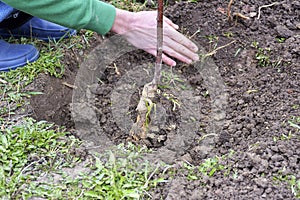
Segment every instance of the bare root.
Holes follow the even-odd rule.
[[[136,109],[138,113],[137,119],[135,124],[133,124],[132,129],[131,127],[130,134],[131,138],[135,141],[142,141],[147,144],[146,140],[147,136],[147,130],[149,123],[149,117],[147,113],[149,112],[149,107],[151,107],[153,103],[153,99],[155,96],[157,89],[157,84],[153,84],[153,82],[150,82],[144,86],[141,97]]]

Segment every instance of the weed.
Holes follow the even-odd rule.
[[[275,40],[280,43],[284,43],[286,39],[287,38],[281,37],[276,37]]]
[[[234,36],[235,35],[231,32],[226,32],[222,34],[224,35],[222,36],[228,37],[226,38],[230,38]]]
[[[206,91],[202,92],[203,97],[206,97],[204,98],[209,97],[209,91],[208,90],[204,90]]]
[[[290,120],[288,122],[291,127],[298,129],[299,132],[300,130],[300,116],[292,116]]]
[[[190,0],[187,2],[193,3],[197,3],[199,1],[197,0]]]
[[[159,88],[164,88],[181,89],[187,89],[187,87],[184,80],[177,75],[172,72],[172,69],[168,70],[163,70],[162,72],[161,85],[160,83]]]
[[[280,182],[287,183],[290,187],[293,194],[296,198],[300,198],[300,180],[297,180],[296,176],[292,174],[288,174],[284,175],[283,173],[285,170],[285,168],[282,169],[284,170],[279,171],[275,176],[274,174],[273,179],[275,182],[276,183]]]
[[[172,111],[174,111],[177,109],[175,108],[180,108],[181,104],[177,97],[172,94],[167,93],[163,93],[163,97],[164,97],[172,103],[173,107],[172,106]]]
[[[198,168],[198,169],[201,173],[205,175],[212,176],[214,175],[216,171],[220,171],[225,169],[225,166],[224,166],[220,164],[219,165],[220,158],[218,157],[213,157],[215,158],[210,158],[206,159],[204,163],[201,164]]]
[[[258,49],[259,45],[258,47],[259,43],[257,41],[253,41],[251,44],[251,46],[257,49]]]
[[[281,66],[291,65],[290,64],[289,62],[284,62],[282,58],[279,58],[281,57],[275,59],[271,59],[271,49],[269,48],[265,48],[259,47],[259,43],[255,41],[253,42],[252,42],[251,46],[255,48],[257,51],[255,55],[255,58],[258,62],[258,66],[263,67],[272,66],[272,67],[277,69],[278,72],[281,72]]]
[[[294,105],[293,104],[292,109],[298,109],[300,106],[300,105]]]
[[[274,142],[288,140],[290,139],[294,136],[290,131],[288,135],[284,134],[280,134],[282,135],[278,137],[274,136],[273,139]]]
[[[255,56],[255,59],[258,60],[258,65],[262,67],[265,67],[270,64],[270,51],[272,51],[268,48],[262,49],[264,48],[259,48],[258,47],[257,52]]]
[[[214,50],[215,49],[216,49],[218,45],[219,37],[214,35],[209,35],[205,37],[208,39],[210,45],[210,49]]]
[[[188,170],[188,174],[187,178],[190,180],[197,180],[201,179],[202,176],[209,176],[209,177],[213,176],[216,172],[225,170],[226,168],[227,167],[221,164],[220,165],[220,161],[226,158],[226,156],[221,156],[223,157],[214,156],[216,157],[204,159],[206,160],[200,164],[201,165],[195,166],[189,163],[184,163],[184,168]],[[199,177],[198,172],[200,172],[200,176]]]

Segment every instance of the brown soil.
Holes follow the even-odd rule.
[[[211,52],[217,48],[217,52],[205,60],[200,66],[196,64],[188,66],[179,63],[173,70],[174,74],[178,74],[185,80],[190,92],[186,94],[184,89],[177,93],[170,89],[162,88],[162,93],[180,95],[185,98],[178,97],[183,106],[173,109],[174,104],[164,96],[159,96],[156,101],[161,105],[164,116],[151,116],[151,127],[147,145],[156,150],[165,149],[168,157],[162,156],[163,160],[172,163],[176,160],[184,159],[196,165],[201,163],[207,157],[229,155],[231,151],[236,152],[231,156],[227,156],[222,164],[228,167],[228,174],[224,176],[224,171],[218,171],[211,177],[204,176],[197,172],[202,179],[198,180],[188,180],[185,173],[178,171],[168,183],[160,185],[153,193],[156,199],[295,199],[287,182],[276,182],[273,177],[293,175],[300,181],[300,141],[299,130],[288,123],[300,115],[300,50],[300,20],[299,15],[300,5],[299,1],[284,0],[277,4],[259,9],[263,5],[271,5],[271,1],[244,0],[233,3],[231,10],[232,19],[228,18],[226,12],[228,1],[214,0],[207,2],[190,3],[182,2],[168,7],[165,14],[181,27],[181,32],[191,37],[200,47],[202,53]],[[138,101],[143,83],[152,79],[151,68],[142,64],[154,62],[154,58],[140,51],[134,51],[120,57],[102,71],[100,76],[101,84],[97,83],[91,91],[95,96],[96,116],[103,131],[115,144],[128,141],[128,127],[120,127],[116,121],[117,117],[112,108],[112,95],[118,95],[122,103],[128,100],[129,104],[119,108],[120,114],[130,113],[129,118],[134,121],[136,114],[134,109]],[[72,87],[66,86],[63,82],[73,85],[78,71],[78,66],[94,47],[103,43],[101,37],[96,36],[88,49],[66,52],[65,62],[67,66],[66,73],[63,79],[57,79],[43,75],[38,78],[34,84],[37,90],[46,93],[32,98],[31,103],[36,118],[51,121],[74,130],[74,123],[71,117],[70,105],[73,92]],[[133,66],[140,66],[148,70],[150,74],[142,78],[141,83],[137,83],[137,87],[128,93],[122,93],[125,89],[118,90],[120,81],[128,81],[121,78],[131,73]],[[186,134],[181,133],[185,117],[193,117],[194,123],[190,123]],[[185,115],[185,103],[192,105],[193,112]],[[209,75],[219,78],[223,81],[208,79]],[[89,136],[79,135],[84,133],[76,132],[80,137],[89,140]],[[248,19],[241,18],[236,12],[250,18]],[[265,59],[256,59],[263,54]],[[155,123],[159,121],[164,121],[163,125]],[[221,99],[222,103],[214,103]],[[224,87],[216,84],[223,83]]]

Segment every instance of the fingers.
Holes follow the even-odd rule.
[[[176,62],[165,54],[163,52],[162,56],[162,60],[165,64],[170,66],[172,67],[176,66]],[[151,49],[153,50],[146,51],[149,53],[155,56],[156,56],[157,52],[156,53],[156,49]]]
[[[162,58],[164,63],[170,66],[175,66],[176,64],[176,62],[169,57],[171,57],[175,58],[185,63],[189,64],[195,61],[199,60],[199,55],[193,51],[196,49],[192,50],[190,49],[181,43],[180,42],[182,41],[174,40],[169,37],[164,37],[163,47],[163,51],[164,53]],[[154,46],[150,48],[143,48],[145,51],[155,56],[156,56],[156,47]]]
[[[197,52],[198,50],[198,48],[196,44],[195,44],[185,36],[182,34],[173,29],[167,28],[166,28],[164,33],[164,37],[165,35],[167,36],[175,41],[179,44],[184,46],[194,52]]]
[[[164,22],[165,22],[172,27],[177,30],[179,27],[178,25],[174,24],[171,20],[164,16]]]
[[[183,35],[177,31],[175,30],[179,27],[175,24],[169,19],[165,17],[164,20],[169,26],[164,27],[164,52],[168,54],[168,55],[188,64],[192,62],[192,61],[196,61],[199,60],[199,56],[194,52],[198,52],[198,47],[193,42]]]
[[[172,67],[176,66],[176,62],[172,59],[164,54],[162,54],[162,59],[164,63]]]
[[[177,42],[179,41],[175,41],[170,38],[165,38],[163,48],[164,52],[173,57],[176,58],[181,61],[187,63],[192,63],[190,62],[199,60],[199,58],[198,54],[193,51],[185,46],[179,43]]]

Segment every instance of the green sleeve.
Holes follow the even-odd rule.
[[[98,32],[98,33],[103,35],[107,33],[111,28],[114,22],[116,14],[115,8],[111,5],[98,0],[2,0],[2,1],[15,8],[22,11],[43,19],[74,29],[86,29]]]

